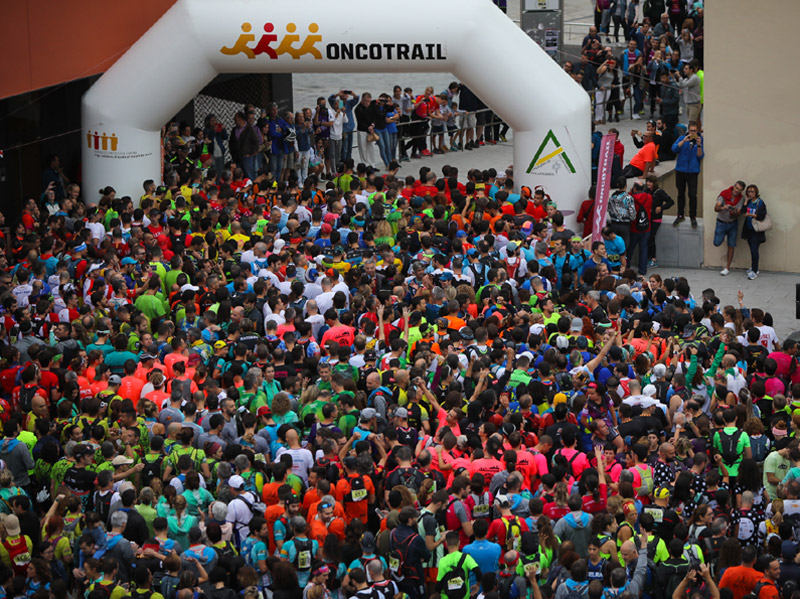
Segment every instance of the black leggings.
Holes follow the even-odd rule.
[[[650,107],[651,116],[655,117],[656,102],[656,98],[659,97],[659,89],[660,89],[658,84],[650,83],[649,85]]]
[[[648,242],[648,258],[653,261],[656,257],[656,236],[657,232],[661,225],[661,221],[652,221],[650,234]]]
[[[628,30],[625,22],[621,16],[612,15],[614,26],[614,36],[615,42],[619,42],[619,33],[621,27],[623,31],[623,38],[627,40],[628,38]]]
[[[758,233],[752,232],[750,237],[747,239],[751,255],[751,270],[757,274],[759,270],[759,249],[760,243],[758,240]]]

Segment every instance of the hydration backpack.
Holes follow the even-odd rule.
[[[454,567],[445,574],[439,584],[439,591],[445,593],[448,599],[463,599],[468,595],[469,591],[468,577],[465,574],[463,566],[467,558],[467,554],[462,553],[460,558]]]
[[[350,486],[350,491],[344,495],[343,500],[345,502],[358,502],[367,500],[368,496],[368,491],[365,485],[363,476],[358,476],[347,478]]]
[[[726,465],[733,465],[739,457],[738,450],[737,452],[738,443],[742,434],[742,430],[738,430],[735,432],[730,434],[725,432],[723,429],[718,432],[718,437],[720,444],[722,458]]]

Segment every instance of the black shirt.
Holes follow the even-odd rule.
[[[370,107],[365,106],[360,102],[353,110],[356,120],[356,130],[362,132],[367,132],[369,128],[373,123],[373,113]]]

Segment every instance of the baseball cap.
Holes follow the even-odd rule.
[[[214,348],[217,349],[221,349],[227,347],[227,345],[225,341],[223,341],[219,340],[221,341],[216,341],[214,344]]]
[[[120,385],[122,381],[121,377],[115,374],[110,376],[108,380],[108,384],[111,385]]]
[[[136,265],[137,261],[130,257],[124,257],[121,262],[122,265]]]
[[[553,404],[554,406],[560,403],[567,403],[567,398],[566,394],[562,393],[556,393],[554,396],[553,400]]]
[[[15,536],[19,535],[21,531],[18,517],[14,515],[8,515],[3,522],[8,536]]]
[[[374,553],[375,547],[375,540],[374,535],[370,532],[365,532],[361,540],[361,544],[362,550],[365,555],[370,555]]]
[[[332,230],[332,229],[331,225],[327,223],[323,223],[320,228],[320,231],[325,234],[330,234]]]
[[[377,414],[376,410],[373,408],[366,408],[361,412],[361,416],[360,418],[361,422],[366,422],[376,418]]]
[[[408,418],[408,411],[405,407],[400,407],[395,410],[395,416],[399,418],[404,419]]]
[[[531,235],[533,231],[533,229],[534,223],[531,221],[527,221],[527,222],[523,224],[521,228],[521,232],[527,237]]]
[[[506,245],[506,251],[509,252],[513,252],[517,250],[518,249],[518,245],[516,242],[512,241]]]
[[[269,406],[264,405],[264,406],[259,407],[257,411],[257,416],[259,417],[264,416],[269,417],[273,415]]]
[[[374,350],[369,350],[365,351],[364,356],[365,361],[368,361],[377,360],[377,352]]]
[[[661,486],[656,488],[654,492],[654,498],[659,499],[668,499],[671,494],[671,488],[667,486]]]
[[[240,490],[244,489],[245,483],[244,479],[238,475],[232,475],[228,481],[228,485],[231,489],[235,489]]]
[[[470,340],[470,341],[474,339],[474,334],[471,328],[467,327],[462,327],[462,328],[458,330],[460,335],[463,340]]]
[[[111,462],[113,466],[119,466],[128,465],[132,464],[134,460],[123,455],[118,455]]]
[[[190,366],[195,366],[201,362],[201,357],[200,355],[195,353],[195,354],[190,355],[187,361],[187,365]]]
[[[301,499],[300,499],[299,495],[293,493],[288,499],[288,503],[293,504],[297,504],[301,503]]]
[[[573,318],[571,322],[570,331],[579,332],[583,329],[583,321],[579,318]]]

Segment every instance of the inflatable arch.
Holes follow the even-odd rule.
[[[320,0],[178,0],[87,92],[82,100],[84,188],[93,191],[112,184],[119,193],[139,197],[144,179],[159,179],[161,171],[160,133],[162,126],[219,73],[366,72],[450,72],[463,81],[513,128],[515,178],[517,185],[543,185],[562,209],[576,211],[590,184],[590,107],[588,95],[531,39],[488,0],[436,0],[436,16],[431,16],[429,0],[406,0],[401,10],[369,0],[353,0],[336,7]]]

